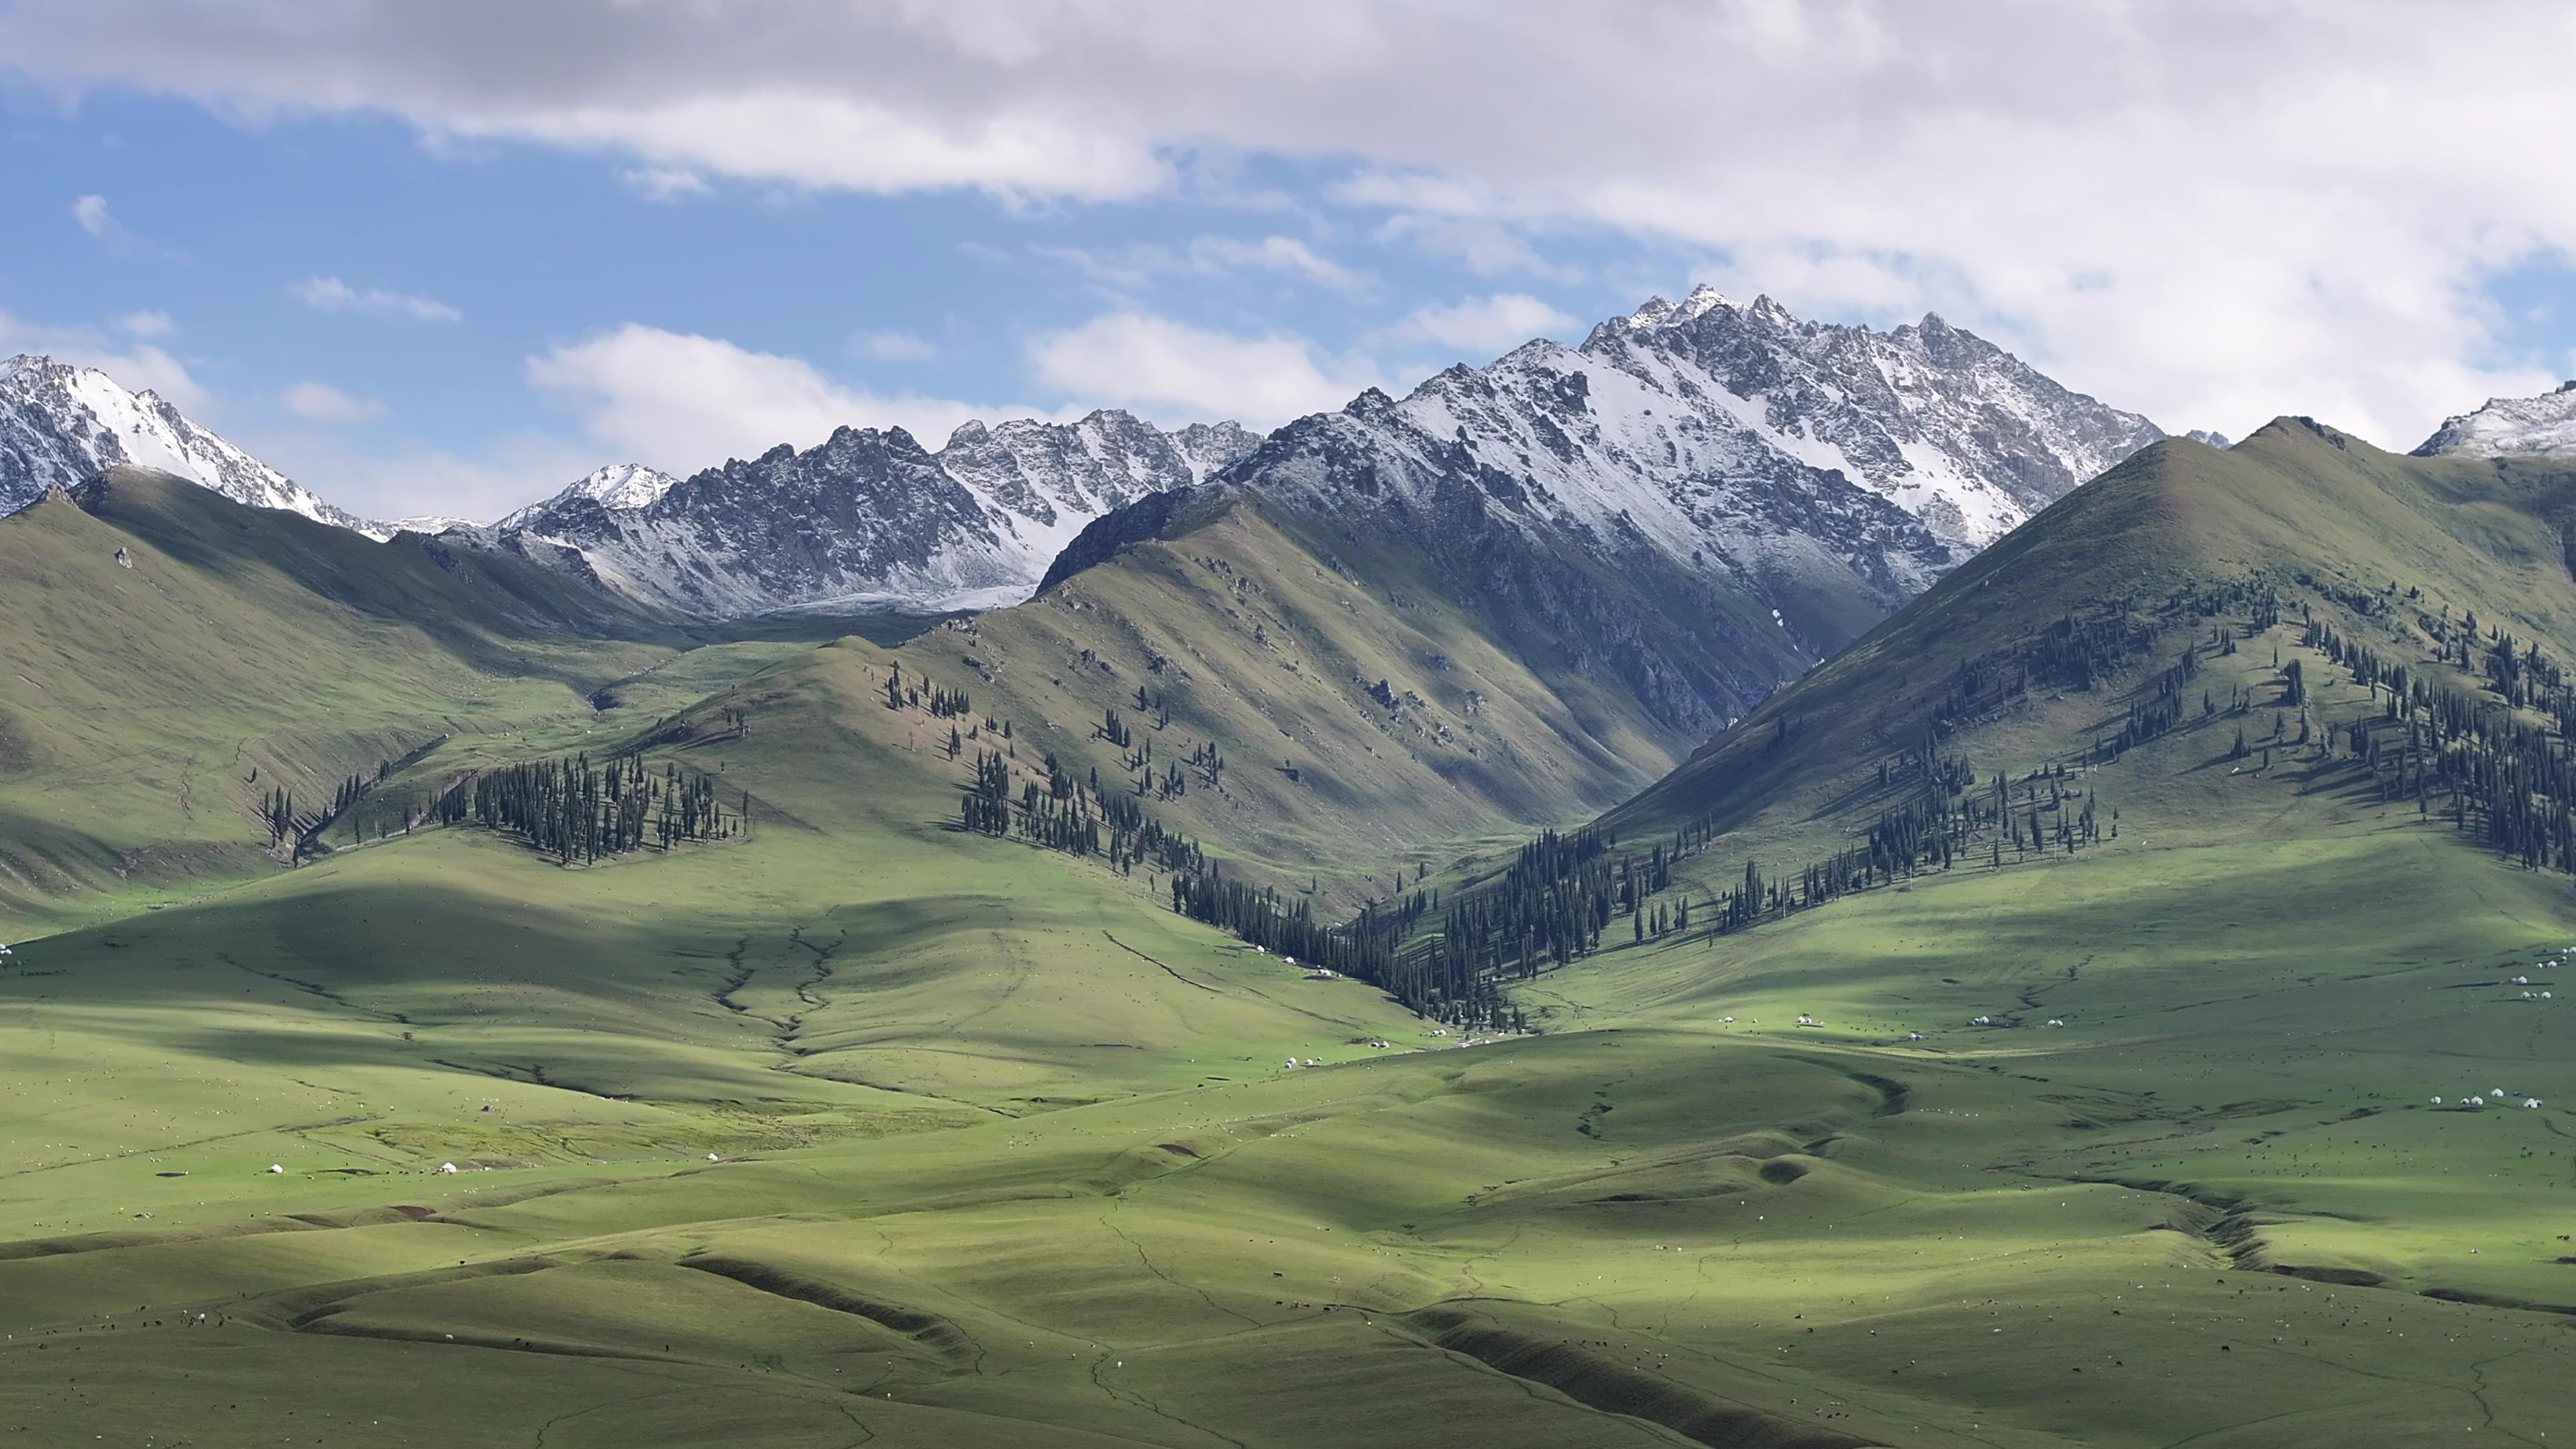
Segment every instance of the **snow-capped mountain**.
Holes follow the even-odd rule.
[[[2570,381],[2551,392],[2535,398],[2492,399],[2474,412],[2450,417],[2413,453],[2417,456],[2456,454],[2491,456],[2510,454],[2576,454],[2576,381]]]
[[[2145,419],[2070,392],[1996,347],[1935,317],[1886,332],[1803,322],[1767,298],[1742,307],[1703,287],[1679,305],[1659,299],[1596,328],[1580,349],[1537,340],[1484,368],[1452,367],[1399,402],[1372,392],[1341,412],[1294,422],[1266,443],[1231,422],[1164,431],[1120,411],[1098,411],[1076,423],[966,423],[934,453],[901,429],[843,428],[814,449],[779,448],[677,481],[631,465],[607,468],[477,534],[486,543],[582,569],[632,597],[709,618],[797,607],[979,608],[1015,602],[1033,591],[1063,548],[1092,520],[1149,494],[1222,477],[1255,489],[1306,490],[1311,502],[1366,502],[1379,489],[1431,494],[1464,481],[1487,497],[1513,499],[1496,517],[1646,543],[1665,557],[1720,571],[1760,558],[1860,579],[1881,610],[2162,432]]]
[[[382,538],[388,531],[329,504],[214,433],[192,422],[153,391],[128,392],[101,371],[61,363],[42,356],[20,355],[0,363],[0,514],[26,507],[56,487],[68,488],[115,464],[131,464],[165,470],[247,505],[285,510]]]
[[[1740,307],[1705,287],[1679,305],[1658,299],[1594,329],[1580,348],[1534,340],[1484,368],[1451,367],[1398,400],[1371,389],[1340,411],[1291,422],[1219,479],[1210,507],[1235,494],[1333,541],[1396,540],[1492,627],[1549,644],[1568,668],[1604,667],[1676,729],[1708,730],[1863,631],[1983,545],[2163,433],[2147,420],[2070,392],[1987,342],[1933,318],[1886,332],[1802,322],[1768,298]],[[1106,518],[1051,572],[1049,586],[1113,555],[1124,542],[1190,527],[1209,510],[1159,504]]]
[[[1758,557],[1807,557],[1868,578],[1893,604],[2072,488],[2164,434],[2147,420],[2070,392],[1983,340],[1932,318],[1887,332],[1801,322],[1767,297],[1742,308],[1706,287],[1678,305],[1659,299],[1594,329],[1580,349],[1534,340],[1484,368],[1451,367],[1398,401],[1372,390],[1338,414],[1313,416],[1283,428],[1227,480],[1268,494],[1300,494],[1312,504],[1477,497],[1499,523],[1524,530],[1569,530],[1606,543],[1636,543],[1705,569],[1746,568]]]
[[[612,511],[640,509],[653,503],[680,480],[672,475],[639,464],[625,463],[604,466],[565,488],[555,496],[512,513],[493,526],[503,529],[522,527],[544,518],[553,507],[576,499],[590,500]]]
[[[694,615],[720,617],[804,607],[961,608],[1012,604],[1032,591],[1057,553],[1093,518],[1149,493],[1199,482],[1247,455],[1259,439],[1231,422],[1165,432],[1122,411],[1100,411],[1069,425],[1026,420],[965,424],[934,454],[902,429],[844,428],[802,453],[787,445],[679,480],[631,465],[606,468],[487,530],[463,531],[481,542],[584,571],[631,597]]]
[[[1980,548],[2080,483],[2165,434],[2147,419],[2072,392],[1986,341],[1928,314],[1920,323],[1885,331],[1801,321],[1767,296],[1741,307],[1705,285],[1679,305],[1653,298],[1632,315],[1599,325],[1578,351],[1532,343],[1496,368],[1589,379],[1598,399],[1588,408],[1601,459],[1615,471],[1704,473],[1703,452],[1717,438],[1735,452],[1769,453],[1834,472],[1910,511],[1944,541]]]

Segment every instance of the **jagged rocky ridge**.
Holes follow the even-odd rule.
[[[2576,453],[2576,380],[2570,380],[2548,394],[2533,398],[2491,399],[2476,411],[2450,417],[2414,452],[2415,457],[2460,454],[2480,456]]]
[[[1231,422],[1165,432],[1122,411],[1099,411],[1069,425],[1026,420],[965,424],[934,454],[901,428],[842,427],[818,446],[800,451],[786,445],[679,480],[628,465],[601,471],[486,530],[460,530],[452,535],[581,571],[636,599],[696,616],[725,617],[796,608],[962,608],[1007,604],[1027,596],[1059,550],[1091,519],[1147,495],[1200,482],[1249,454],[1259,439]]]
[[[113,466],[129,464],[164,470],[249,506],[284,509],[381,538],[389,531],[337,508],[187,417],[153,391],[128,392],[102,372],[23,353],[0,363],[0,515],[22,509],[56,488],[68,489]]]

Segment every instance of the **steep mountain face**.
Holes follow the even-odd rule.
[[[381,538],[389,531],[329,504],[214,433],[192,422],[151,390],[131,394],[97,369],[75,367],[40,356],[20,355],[0,363],[0,514],[26,507],[56,488],[69,488],[112,466],[133,465],[159,469],[189,480],[242,504],[288,511]]]
[[[1537,674],[1587,673],[1645,707],[1657,730],[1703,738],[1930,585],[1975,548],[2159,434],[2150,422],[2067,392],[1986,343],[1934,320],[1888,333],[1802,323],[1768,300],[1740,308],[1705,288],[1679,306],[1658,300],[1596,329],[1579,350],[1537,340],[1484,368],[1452,367],[1398,401],[1372,389],[1341,411],[1288,424],[1218,481],[1320,537],[1327,568],[1365,539],[1397,545],[1449,600],[1465,603],[1487,633]],[[1104,519],[1063,558],[1051,581],[1148,537],[1169,538],[1205,511],[1156,508]]]
[[[1599,391],[1586,405],[1590,463],[1609,473],[1664,472],[1706,475],[1759,458],[1776,474],[1780,459],[1834,472],[1904,508],[1947,543],[1978,548],[2164,433],[2145,418],[2073,393],[1991,344],[1934,316],[1887,332],[1801,321],[1767,296],[1742,307],[1704,286],[1678,306],[1655,298],[1631,316],[1601,324],[1577,352],[1535,343],[1491,369],[1507,389],[1520,375],[1529,394],[1579,374]]]
[[[2548,394],[2526,399],[2492,399],[2474,412],[2449,417],[2414,453],[2424,457],[2458,454],[2481,456],[2520,454],[2576,454],[2576,380],[2571,380]]]
[[[935,454],[902,429],[844,428],[802,453],[786,445],[678,481],[632,465],[603,469],[546,501],[462,537],[585,573],[631,597],[705,618],[814,607],[951,609],[1006,604],[1027,596],[1058,551],[1092,518],[1152,493],[1199,482],[1251,452],[1258,439],[1230,422],[1165,432],[1122,412],[1103,410],[1070,425],[1021,420],[991,426],[968,422]]]

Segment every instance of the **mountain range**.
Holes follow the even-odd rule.
[[[1398,401],[1375,391],[1264,440],[1229,422],[1163,430],[1121,411],[1098,411],[1076,423],[967,423],[934,452],[900,429],[844,428],[813,448],[780,447],[681,479],[635,464],[611,465],[487,527],[438,518],[369,524],[327,504],[148,394],[126,394],[101,374],[32,358],[13,363],[0,444],[0,507],[14,507],[119,461],[163,467],[256,506],[282,507],[383,537],[400,530],[453,533],[464,546],[501,549],[582,574],[635,600],[698,618],[724,618],[785,609],[951,609],[1011,602],[1034,590],[1061,549],[1094,519],[1152,493],[1221,479],[1306,497],[1404,498],[1417,509],[1439,496],[1508,527],[1580,534],[1598,556],[1651,555],[1664,566],[1749,580],[1763,594],[1859,594],[1873,618],[2076,483],[2162,433],[2145,419],[2070,392],[1990,344],[1935,317],[1889,331],[1802,322],[1767,297],[1743,307],[1704,287],[1679,304],[1659,299],[1596,328],[1579,349],[1536,340],[1484,368],[1451,367]]]

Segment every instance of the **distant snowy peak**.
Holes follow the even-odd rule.
[[[30,354],[0,362],[0,514],[26,507],[55,486],[69,487],[112,465],[128,464],[164,470],[250,506],[281,509],[381,538],[389,532],[329,504],[214,433],[197,425],[152,391],[128,392],[104,373]]]
[[[570,486],[569,492],[594,499],[610,509],[629,509],[645,507],[657,500],[681,480],[671,475],[639,464],[625,463],[604,466]]]
[[[1103,410],[1068,424],[1023,420],[965,423],[933,454],[905,430],[845,427],[811,450],[784,446],[679,480],[632,464],[605,468],[474,536],[533,558],[581,568],[623,594],[694,615],[718,617],[782,610],[844,607],[937,610],[1013,603],[1031,593],[1059,551],[1093,519],[1148,495],[1205,481],[1254,451],[1261,439],[1230,421],[1163,431],[1123,411]]]
[[[2450,417],[2414,452],[2417,457],[2445,455],[2576,454],[2576,381],[2570,381],[2551,392],[2535,398],[2492,399],[2474,412]]]
[[[680,481],[672,475],[633,462],[602,466],[551,497],[511,513],[492,526],[503,530],[538,525],[553,512],[573,500],[585,500],[611,510],[629,510],[647,507]]]
[[[1989,342],[1933,316],[1887,331],[1803,321],[1767,295],[1744,307],[1704,285],[1679,304],[1653,298],[1631,315],[1600,324],[1570,361],[1535,360],[1556,371],[1615,369],[1642,390],[1635,413],[1615,421],[1623,447],[1681,451],[1692,428],[1735,431],[1811,466],[1836,471],[1912,513],[1945,541],[1980,548],[2090,477],[2164,434],[2150,420],[2072,392]]]

